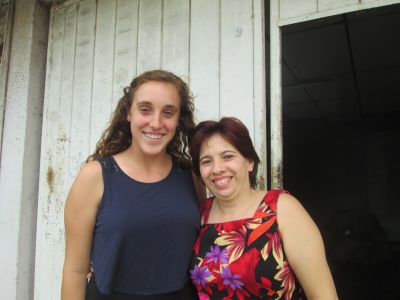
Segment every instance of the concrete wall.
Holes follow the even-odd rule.
[[[48,10],[33,0],[15,0],[14,5],[14,13],[5,108],[0,175],[0,234],[2,242],[0,249],[0,299],[15,300],[33,299],[34,263],[38,188],[39,160],[43,102],[48,24]]]

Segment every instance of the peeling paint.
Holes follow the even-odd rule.
[[[66,135],[64,132],[60,132],[59,135],[60,135],[57,140],[58,143],[62,143],[69,142],[70,140]]]
[[[263,190],[267,189],[266,188],[265,182],[265,178],[264,175],[260,175],[258,178],[257,183],[258,189]]]
[[[281,162],[276,166],[272,166],[271,173],[271,177],[272,189],[282,189],[283,187],[283,174],[282,169],[283,171],[283,166]]]
[[[47,170],[47,183],[49,190],[49,194],[53,194],[54,192],[54,181],[55,173],[52,167],[50,165]]]
[[[234,28],[234,34],[236,38],[239,38],[242,34],[243,29],[241,28]]]

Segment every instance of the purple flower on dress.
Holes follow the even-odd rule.
[[[221,275],[224,280],[223,284],[225,285],[229,285],[234,291],[237,288],[239,288],[244,285],[240,280],[237,279],[241,278],[241,275],[237,274],[232,274],[229,269],[230,268],[224,267],[222,267],[222,273]]]
[[[194,283],[200,285],[200,284],[204,287],[207,282],[206,278],[210,277],[212,274],[212,273],[208,271],[207,266],[206,266],[199,268],[196,264],[194,268],[191,272],[190,270],[192,281],[193,279]]]
[[[221,251],[220,247],[217,244],[215,247],[211,246],[210,248],[210,252],[207,253],[206,256],[208,262],[212,261],[213,263],[217,263],[218,259],[222,264],[227,264],[228,262],[228,257],[227,250],[226,248]]]

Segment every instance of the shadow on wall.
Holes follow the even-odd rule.
[[[351,209],[353,210],[343,210],[333,215],[323,233],[328,261],[332,272],[340,300],[373,299],[400,299],[400,291],[397,286],[400,281],[400,249],[397,249],[390,244],[381,225],[376,217],[367,211]]]

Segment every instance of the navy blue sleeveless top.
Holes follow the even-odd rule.
[[[180,169],[174,162],[167,177],[156,183],[141,183],[131,178],[122,171],[112,157],[107,157],[99,161],[101,162],[104,182],[104,193],[98,210],[92,245],[91,258],[97,286],[101,293],[106,294],[113,292],[135,295],[154,295],[177,291],[183,288],[189,278],[188,272],[193,245],[198,233],[200,221],[199,208],[190,170]]]

